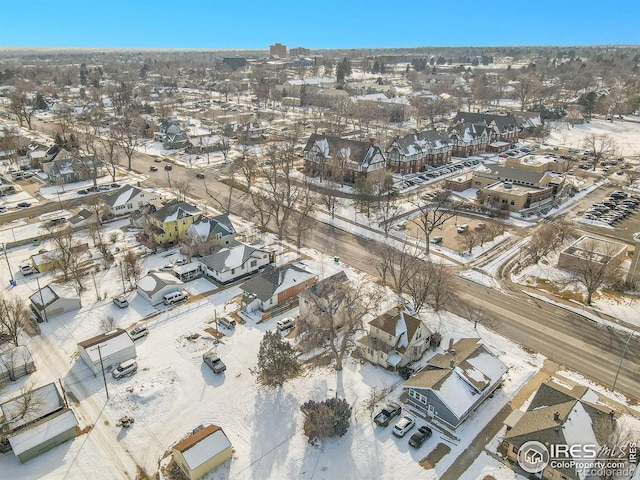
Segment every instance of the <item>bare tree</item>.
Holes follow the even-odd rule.
[[[299,333],[304,340],[302,344],[310,348],[327,347],[336,363],[335,370],[342,370],[344,356],[352,345],[355,334],[363,329],[363,322],[366,317],[376,315],[379,310],[383,300],[381,292],[377,290],[371,291],[365,282],[336,282],[320,283],[315,286],[315,294],[309,296],[311,303],[309,317],[299,319],[298,327]]]
[[[11,381],[14,381],[21,376],[23,368],[26,373],[30,373],[35,370],[35,367],[29,367],[28,365],[33,363],[32,358],[29,352],[26,348],[21,349],[13,348],[5,353],[0,358],[0,365],[4,367]]]
[[[14,90],[9,95],[9,109],[17,118],[20,126],[23,127],[23,122],[27,123],[29,130],[32,130],[32,116],[36,109],[35,105],[31,98],[28,95],[28,86],[23,83],[16,84]]]
[[[109,332],[113,330],[114,330],[116,324],[115,320],[113,316],[108,315],[103,317],[102,317],[100,321],[100,328],[101,328],[103,332]]]
[[[447,266],[443,263],[427,262],[428,269],[428,273],[431,278],[430,290],[428,298],[428,302],[433,309],[437,312],[450,305],[454,298],[454,285],[452,275]]]
[[[141,143],[142,137],[142,133],[144,122],[140,116],[135,111],[130,111],[123,116],[118,118],[117,122],[114,128],[114,132],[116,135],[117,142],[127,158],[128,163],[127,166],[128,170],[132,170],[132,159],[136,150]]]
[[[65,283],[73,278],[77,292],[81,292],[86,289],[81,282],[83,274],[81,267],[82,252],[80,243],[73,235],[73,230],[68,226],[59,227],[53,226],[45,226],[49,239],[53,242],[55,249],[47,254],[48,260],[54,263],[54,268],[62,273]]]
[[[484,309],[478,305],[470,301],[463,300],[458,297],[456,300],[457,307],[457,311],[460,311],[462,316],[470,321],[474,323],[474,329],[478,329],[477,328],[478,323],[487,323],[489,317]]]
[[[619,271],[618,266],[615,262],[615,256],[618,252],[618,248],[608,242],[599,242],[592,240],[586,240],[580,252],[580,257],[573,260],[567,268],[571,276],[573,281],[577,282],[583,286],[587,290],[586,304],[591,305],[593,294],[601,287],[613,283],[619,279]]]
[[[186,201],[186,196],[189,191],[191,186],[189,180],[185,179],[181,180],[173,182],[173,191],[177,194],[177,198],[183,201]]]
[[[1,336],[8,338],[15,346],[19,346],[19,338],[20,334],[28,323],[30,317],[30,313],[24,300],[18,297],[6,298],[0,296],[0,332]]]
[[[629,187],[633,187],[640,179],[640,170],[636,169],[632,170],[626,170],[627,183]]]
[[[593,171],[601,160],[614,154],[616,150],[617,146],[613,138],[606,134],[598,134],[592,133],[585,138],[583,142],[584,149],[592,152],[593,162]]]
[[[247,185],[246,190],[250,192],[253,181],[257,175],[258,165],[257,159],[250,146],[245,144],[240,144],[241,158],[234,161],[234,168],[241,174]]]
[[[132,290],[135,286],[137,280],[142,276],[143,268],[141,260],[132,250],[128,250],[123,256],[121,261],[122,263],[122,274],[129,284]]]
[[[555,250],[558,245],[558,239],[555,230],[551,225],[547,224],[540,227],[531,237],[528,243],[523,248],[524,253],[528,263],[534,265],[536,264],[548,254]]]
[[[104,160],[104,164],[112,178],[114,183],[116,180],[116,170],[120,163],[120,153],[119,140],[116,131],[111,126],[106,133],[98,139],[102,147],[101,156]]]
[[[419,201],[415,204],[420,212],[415,221],[419,225],[425,236],[426,243],[425,250],[429,255],[430,236],[433,231],[437,229],[442,229],[443,225],[450,219],[457,215],[458,211],[457,205],[451,201],[451,192],[448,190],[439,190],[431,200],[423,202]]]
[[[294,213],[294,222],[296,234],[296,245],[299,250],[301,248],[302,240],[304,233],[312,227],[315,221],[314,217],[312,215],[315,211],[317,207],[317,200],[315,195],[310,188],[310,182],[306,177],[300,190],[300,193],[296,211]]]
[[[394,291],[400,295],[416,273],[422,263],[418,256],[417,249],[407,242],[403,242],[401,249],[396,249],[394,246],[385,244],[381,245],[375,257],[372,257],[372,262],[381,277],[384,285],[385,284],[389,276],[393,284]]]
[[[30,381],[22,385],[20,392],[20,396],[16,399],[15,408],[10,411],[14,415],[10,418],[6,418],[5,420],[10,423],[25,419],[29,419],[36,416],[37,412],[42,408],[46,400],[39,390],[34,390],[33,381]]]
[[[460,234],[460,239],[464,247],[467,249],[469,254],[471,254],[474,247],[479,243],[480,243],[480,239],[479,234],[474,231],[468,231]]]
[[[529,73],[518,76],[515,86],[515,92],[516,97],[520,102],[520,107],[523,112],[526,108],[527,104],[538,95],[540,94],[542,87],[540,80],[533,74]]]

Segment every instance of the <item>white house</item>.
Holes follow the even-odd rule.
[[[110,332],[108,332],[78,343],[78,350],[80,356],[91,370],[96,374],[100,373],[102,369],[112,365],[116,365],[122,362],[136,357],[136,351],[134,343],[125,330],[121,329],[117,329]]]
[[[143,189],[133,186],[125,186],[102,199],[104,203],[112,215],[116,216],[129,214],[140,209],[161,198],[160,196],[151,189]]]
[[[172,274],[167,272],[149,272],[146,276],[137,281],[136,285],[138,294],[149,301],[153,305],[161,303],[165,294],[180,290],[185,283]]]
[[[205,274],[221,283],[226,283],[251,274],[266,266],[270,263],[270,252],[244,243],[240,243],[228,248],[224,248],[214,254],[201,258],[200,262],[205,269]]]
[[[60,314],[72,311],[81,308],[81,301],[79,297],[66,296],[61,289],[56,286],[54,291],[54,285],[47,285],[34,293],[29,297],[31,310],[37,317],[37,321],[41,322]]]

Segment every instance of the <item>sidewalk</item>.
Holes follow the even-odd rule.
[[[442,475],[441,480],[458,480],[462,478],[464,473],[474,462],[487,445],[499,432],[503,425],[504,421],[513,410],[520,408],[533,393],[538,389],[540,385],[552,375],[558,369],[558,364],[549,360],[545,360],[542,369],[527,382],[516,394],[511,401],[500,410],[486,425],[471,442],[467,449],[461,454],[446,472]]]

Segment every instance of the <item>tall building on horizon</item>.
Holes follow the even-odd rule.
[[[285,58],[287,55],[287,50],[286,45],[283,45],[279,43],[277,43],[273,45],[270,45],[270,55],[273,56],[277,56],[281,58]]]
[[[294,48],[290,49],[289,54],[291,57],[295,57],[309,55],[310,53],[310,49],[302,47],[296,47],[298,48]]]

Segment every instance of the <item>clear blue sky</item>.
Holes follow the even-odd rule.
[[[314,49],[440,46],[559,45],[640,44],[640,0],[552,0],[496,0],[492,1],[446,0],[365,1],[279,0],[172,0],[0,0],[0,47],[91,47],[146,48],[265,49],[271,44],[279,41],[289,48],[300,46]]]

